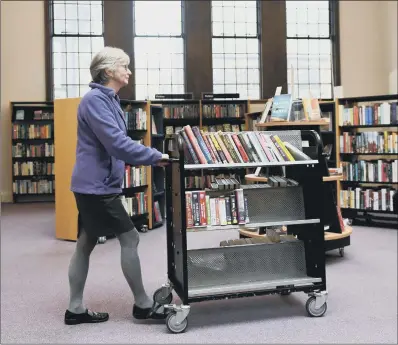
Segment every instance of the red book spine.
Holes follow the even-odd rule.
[[[200,225],[202,226],[207,225],[206,205],[206,195],[205,191],[199,191],[199,195],[200,213]]]
[[[243,160],[245,163],[249,162],[249,160],[248,156],[245,151],[237,135],[238,134],[233,133],[231,136],[235,143]]]
[[[190,126],[188,125],[184,127],[184,130],[186,133],[198,158],[200,163],[203,164],[207,164],[207,161],[201,149],[200,148],[196,138],[194,135],[192,130]]]

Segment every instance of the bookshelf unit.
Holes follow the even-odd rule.
[[[55,189],[54,178],[55,174],[54,165],[54,106],[53,102],[11,102],[12,114],[12,136],[12,162],[11,166],[12,172],[13,203],[39,202],[54,202],[55,198]]]
[[[54,99],[54,131],[55,155],[59,157],[55,162],[55,169],[58,173],[55,180],[56,192],[55,196],[56,216],[56,238],[75,241],[79,230],[78,212],[73,194],[70,190],[71,178],[75,161],[77,137],[77,113],[81,98]],[[131,217],[138,230],[145,231],[145,225],[152,229],[153,219],[153,198],[159,198],[153,194],[152,186],[153,176],[153,167],[132,167],[126,166],[126,171],[122,193],[125,198],[126,206]],[[160,114],[162,108],[154,106],[148,101],[121,100],[121,105],[126,119],[127,133],[133,140],[140,141],[147,146],[157,146],[156,142],[163,139],[162,135],[152,135],[152,114],[157,122],[162,120]]]
[[[149,220],[149,228],[152,229],[162,226],[164,224],[165,214],[165,177],[164,168],[160,167],[150,167],[151,173],[152,186],[149,199],[151,200],[152,209]],[[151,141],[150,146],[163,153],[165,152],[164,143],[165,138],[164,129],[164,108],[160,105],[150,104],[150,114],[151,120],[149,133],[151,133],[150,138]]]
[[[337,165],[343,167],[343,180],[338,183],[338,197],[343,216],[352,219],[354,224],[396,228],[398,223],[398,210],[390,210],[398,196],[398,154],[397,133],[398,129],[397,112],[398,94],[376,96],[344,98],[338,100],[337,108],[338,116],[338,124],[336,132],[337,150]]]
[[[150,182],[152,179],[152,172],[150,167],[142,166],[131,166],[126,163],[125,170],[125,175],[122,193],[125,198],[127,206],[127,210],[138,231],[144,231],[147,229],[143,226],[149,226],[151,217],[151,191]],[[127,135],[132,139],[146,146],[151,146],[150,125],[150,104],[145,101],[136,101],[123,99],[120,103],[125,116],[127,127]]]

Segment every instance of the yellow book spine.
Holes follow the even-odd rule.
[[[294,157],[292,156],[290,152],[286,147],[279,137],[277,136],[279,135],[274,135],[274,137],[277,142],[286,155],[290,161],[295,161]]]

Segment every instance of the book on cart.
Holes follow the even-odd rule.
[[[310,160],[310,158],[290,143],[283,141],[278,134],[258,131],[230,132],[205,132],[196,126],[185,125],[180,133],[184,143],[184,159],[186,164],[234,164],[257,163],[261,164],[268,163],[288,163],[298,161]]]

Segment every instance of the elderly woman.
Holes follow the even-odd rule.
[[[83,292],[88,272],[90,255],[96,244],[98,237],[115,234],[120,242],[122,271],[132,291],[134,298],[133,316],[138,319],[154,318],[158,319],[166,316],[163,308],[153,302],[146,293],[142,281],[140,262],[137,250],[139,234],[122,204],[121,196],[125,163],[132,165],[152,165],[163,166],[167,164],[161,153],[155,149],[137,143],[127,136],[126,122],[120,104],[120,100],[117,94],[121,88],[127,85],[131,74],[128,55],[118,48],[106,47],[95,55],[91,63],[90,70],[93,82],[90,83],[91,90],[83,97],[78,109],[78,132],[76,158],[71,184],[71,189],[74,193],[82,225],[82,229],[79,234],[75,250],[69,266],[70,301],[64,320],[66,324],[94,323],[107,321],[110,316],[106,313],[92,312],[83,305]]]

